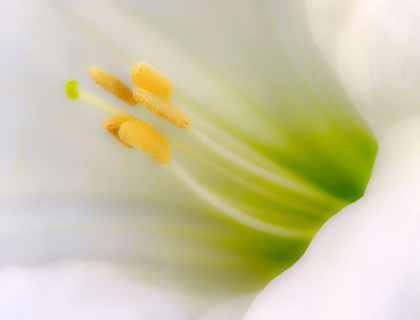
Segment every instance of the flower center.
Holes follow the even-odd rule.
[[[162,74],[142,61],[132,68],[133,90],[118,78],[94,66],[89,72],[97,84],[131,106],[141,104],[157,115],[180,129],[186,129],[206,150],[201,151],[168,134],[164,135],[148,124],[128,113],[102,100],[79,87],[77,81],[69,81],[66,86],[66,91],[69,98],[75,100],[79,98],[113,116],[103,121],[103,127],[125,147],[140,149],[161,165],[168,165],[175,174],[193,191],[206,202],[222,213],[242,224],[260,231],[282,237],[302,239],[310,239],[323,221],[327,218],[325,208],[344,205],[342,201],[308,184],[273,164],[252,149],[222,132],[213,129],[214,135],[222,136],[231,147],[227,148],[215,142],[209,134],[210,130],[202,130],[206,123],[195,117],[195,125],[193,129],[191,117],[170,103],[174,91],[172,82]],[[250,206],[247,201],[237,204],[224,199],[222,195],[213,193],[192,178],[173,158],[171,148],[168,142],[176,148],[218,173],[230,182],[236,183],[238,187],[260,198],[273,202],[298,214],[289,214],[284,223],[272,222],[260,217],[268,216],[265,210]],[[239,168],[243,174],[238,174],[227,169],[231,164]],[[215,153],[218,160],[211,159],[204,154],[209,151]],[[281,196],[279,190],[286,190],[290,196]],[[278,213],[274,211],[271,216],[277,219]]]
[[[192,122],[190,118],[181,111],[170,104],[170,97],[173,93],[173,87],[172,82],[160,73],[142,61],[133,67],[132,74],[133,83],[135,88],[133,91],[122,81],[115,76],[97,67],[91,68],[89,72],[95,82],[105,90],[113,94],[119,99],[134,107],[139,102],[157,115],[181,129],[187,129],[191,127]],[[172,159],[172,154],[170,146],[165,139],[156,129],[131,115],[110,105],[87,92],[77,87],[77,82],[71,80],[66,87],[67,95],[71,98],[77,98],[79,97],[93,105],[113,115],[113,117],[105,120],[102,127],[106,130],[125,146],[130,148],[134,147],[146,153],[159,164],[164,165],[169,164]]]

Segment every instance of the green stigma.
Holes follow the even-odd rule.
[[[66,87],[66,93],[69,99],[76,100],[79,98],[79,93],[77,88],[78,86],[78,82],[74,80],[67,82]]]

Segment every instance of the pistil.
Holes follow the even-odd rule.
[[[147,154],[158,163],[162,165],[168,164],[172,159],[172,152],[170,147],[163,136],[158,131],[148,124],[133,116],[100,99],[88,92],[78,87],[77,81],[69,81],[66,85],[66,93],[69,98],[75,100],[79,98],[100,109],[113,116],[103,122],[103,127],[121,143],[127,147],[139,149]]]

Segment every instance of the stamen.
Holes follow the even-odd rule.
[[[259,231],[278,236],[297,239],[310,239],[311,235],[302,231],[271,224],[260,220],[246,214],[234,207],[224,202],[216,196],[209,192],[192,178],[174,161],[171,164],[172,169],[189,188],[207,203],[232,219],[242,224]]]
[[[115,131],[118,127],[118,140],[128,147],[134,147],[146,153],[157,162],[162,165],[168,164],[172,159],[172,154],[170,146],[162,135],[151,126],[145,123],[133,116],[96,97],[88,92],[78,87],[77,81],[69,81],[66,85],[66,93],[69,98],[75,100],[79,98],[104,111],[114,116],[104,121],[103,125],[106,130],[115,136]]]
[[[169,98],[173,95],[173,83],[162,74],[148,65],[144,62],[140,62],[135,65],[132,70],[132,80],[135,87],[139,87],[144,89],[150,92],[159,97],[164,101],[169,102]]]
[[[131,145],[127,144],[119,138],[118,132],[122,124],[128,121],[128,120],[114,116],[112,117],[107,119],[102,122],[102,127],[106,130],[113,136],[123,145],[129,148],[133,148]]]
[[[167,135],[166,139],[172,146],[193,158],[207,167],[216,171],[230,180],[247,189],[283,205],[293,209],[302,211],[310,215],[320,217],[324,217],[329,213],[325,210],[313,204],[308,204],[300,199],[293,199],[280,193],[273,192],[257,183],[247,179],[228,169],[206,156],[196,151],[179,141]]]
[[[66,91],[69,98],[75,100],[79,98],[114,116],[103,121],[103,128],[116,138],[120,143],[129,148],[135,148],[149,155],[153,160],[162,165],[172,164],[170,167],[185,184],[203,200],[223,214],[240,223],[256,230],[277,236],[298,239],[310,239],[314,232],[304,227],[298,228],[275,224],[255,218],[249,211],[254,212],[258,207],[246,208],[239,208],[231,202],[228,203],[196,181],[181,167],[173,160],[171,148],[164,136],[151,126],[131,115],[96,97],[83,89],[79,89],[77,81],[71,81],[66,84]],[[313,215],[320,216],[324,215],[318,204],[329,198],[328,194],[297,181],[277,167],[275,171],[269,167],[262,166],[255,156],[249,157],[249,152],[238,152],[238,143],[233,143],[237,148],[219,145],[212,135],[208,135],[196,128],[191,130],[192,135],[215,154],[224,158],[241,169],[239,173],[232,172],[222,164],[217,163],[217,158],[213,161],[190,147],[182,148],[182,143],[175,138],[168,137],[169,141],[182,151],[195,158],[203,164],[215,169],[240,187],[244,188],[277,202],[288,210],[293,209],[303,211],[304,218],[313,219]],[[131,91],[129,87],[116,77],[96,67],[89,71],[96,83],[130,105],[135,105],[138,101],[151,111],[167,121],[182,129],[190,129],[192,125],[192,119],[170,103],[170,98],[174,92],[172,82],[159,72],[142,62],[135,65],[132,70],[132,79],[136,90]],[[279,186],[287,189],[297,194],[297,199],[291,199],[277,196],[273,190]],[[305,204],[298,201],[302,198],[309,200],[318,199]],[[248,180],[247,173],[251,173],[253,177]]]
[[[242,168],[265,180],[283,187],[286,187],[291,190],[304,194],[313,192],[309,190],[300,184],[293,181],[285,177],[269,171],[239,156],[227,149],[221,146],[197,130],[193,129],[191,132],[199,141],[220,155]]]
[[[281,175],[270,171],[253,163],[229,150],[218,144],[206,136],[201,132],[193,128],[191,132],[199,141],[218,154],[228,160],[245,170],[269,182],[296,192],[320,203],[324,201],[327,203],[336,203],[343,206],[346,204],[343,200],[336,197],[316,188],[315,186],[308,185],[303,181],[299,181],[297,177],[290,176],[285,172]]]
[[[125,102],[131,106],[135,106],[137,103],[133,98],[132,94],[132,90],[122,81],[115,76],[97,67],[92,67],[89,72],[95,82],[99,85],[105,90],[112,93],[119,99]]]
[[[118,132],[119,137],[124,143],[136,148],[146,153],[150,156],[157,162],[162,165],[168,164],[172,159],[172,154],[170,146],[165,139],[159,132],[149,125],[139,120],[130,120],[122,124]]]
[[[121,110],[84,90],[78,87],[78,82],[74,80],[70,81],[66,84],[66,93],[69,98],[73,100],[77,100],[79,98],[98,108],[107,113],[120,118],[127,119],[137,119],[137,118],[128,113]]]
[[[133,96],[135,100],[139,102],[146,107],[151,111],[167,121],[173,124],[181,129],[187,129],[191,128],[192,122],[191,118],[180,110],[176,108],[151,92],[139,87],[135,88]]]

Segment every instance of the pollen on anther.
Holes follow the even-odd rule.
[[[172,153],[171,148],[164,137],[155,129],[151,126],[139,120],[128,120],[121,125],[118,132],[119,137],[123,142],[144,152],[161,165],[167,165],[172,159]]]
[[[112,93],[119,99],[125,102],[131,106],[135,106],[137,103],[133,98],[133,94],[131,89],[122,81],[115,76],[97,67],[92,67],[89,72],[95,82],[99,85],[105,90]]]
[[[129,148],[133,148],[132,146],[128,144],[121,140],[118,134],[118,132],[122,124],[129,120],[121,118],[114,116],[112,117],[107,119],[102,122],[102,127],[106,130],[113,136],[123,145]]]
[[[171,81],[158,71],[154,69],[150,66],[144,62],[140,62],[135,65],[132,69],[132,80],[135,87],[139,87],[144,89],[150,92],[159,97],[164,101],[169,102],[169,98],[173,95],[173,85]]]
[[[188,129],[192,126],[192,121],[190,117],[169,103],[163,100],[159,97],[148,91],[138,87],[136,87],[133,94],[134,99],[140,103],[145,106],[151,111],[167,121],[171,123],[181,129]]]

